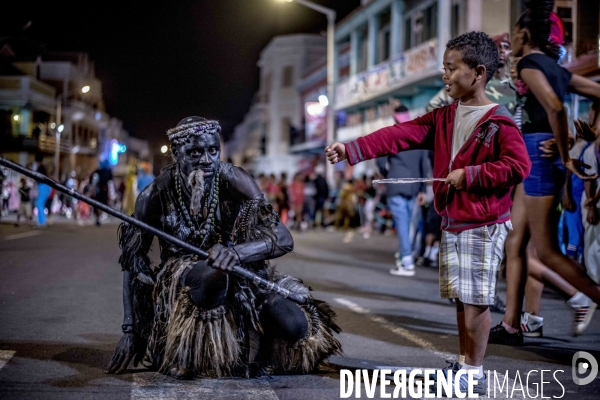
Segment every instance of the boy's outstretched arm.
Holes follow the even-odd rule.
[[[436,117],[440,109],[436,109],[431,112],[423,116],[407,122],[380,129],[366,136],[358,138],[357,140],[346,143],[337,142],[332,144],[325,149],[328,161],[333,164],[344,160],[348,160],[349,164],[354,165],[362,161],[384,156],[392,155],[401,151],[417,149],[433,150]]]
[[[523,181],[529,174],[531,169],[531,163],[523,140],[519,131],[515,126],[504,126],[499,132],[498,145],[500,149],[498,160],[477,165],[464,167],[466,191],[478,188],[487,189],[499,187],[508,188],[516,185]]]

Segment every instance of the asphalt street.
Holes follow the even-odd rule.
[[[16,228],[7,222],[0,224],[0,399],[209,399],[340,399],[340,369],[442,368],[445,360],[458,354],[458,345],[454,306],[439,298],[437,270],[420,267],[415,277],[396,277],[389,274],[397,244],[395,237],[375,236],[368,239],[353,233],[314,231],[295,233],[295,252],[275,261],[278,270],[300,277],[314,289],[314,296],[330,303],[338,314],[338,321],[343,331],[338,337],[343,346],[344,355],[333,357],[314,374],[301,376],[276,376],[250,380],[237,379],[177,381],[153,372],[132,368],[124,375],[106,375],[103,371],[119,338],[122,319],[121,278],[115,222],[99,227],[59,222],[41,231],[23,226]],[[525,346],[489,345],[483,367],[502,379],[507,375],[511,390],[496,393],[496,398],[541,398],[541,371],[546,370],[543,396],[570,399],[600,399],[600,376],[586,386],[575,385],[571,376],[573,353],[587,351],[600,361],[600,311],[584,335],[574,338],[568,335],[573,311],[552,290],[546,290],[543,302],[544,338],[526,339]],[[501,314],[493,314],[493,325],[501,320]],[[505,293],[502,280],[498,288],[502,297]],[[150,256],[157,262],[158,253],[155,249]],[[382,396],[377,388],[375,398]]]

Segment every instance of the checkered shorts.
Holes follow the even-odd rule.
[[[504,244],[508,231],[512,229],[510,222],[506,222],[467,230],[457,233],[443,231],[439,254],[439,274],[440,294],[441,298],[457,298],[464,303],[476,305],[490,305],[494,303],[497,273],[503,258]]]

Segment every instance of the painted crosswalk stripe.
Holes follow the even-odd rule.
[[[24,238],[29,237],[36,236],[42,234],[40,233],[42,232],[33,230],[31,231],[25,232],[17,234],[11,235],[4,237],[4,240],[11,240]]]
[[[0,350],[0,369],[2,369],[9,361],[13,356],[15,353],[15,351],[4,350]]]
[[[232,398],[248,400],[280,400],[267,381],[242,379],[198,379],[190,381],[178,381],[157,373],[139,373],[134,375],[134,381],[131,394],[131,400],[179,400],[213,398]]]

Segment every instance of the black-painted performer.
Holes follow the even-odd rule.
[[[309,288],[296,278],[275,273],[266,260],[281,256],[293,250],[293,238],[261,193],[253,179],[242,169],[220,161],[219,123],[198,117],[188,117],[168,132],[174,163],[166,168],[138,197],[135,209],[135,217],[178,238],[208,251],[210,259],[202,260],[169,243],[159,240],[162,264],[153,269],[147,256],[153,235],[126,224],[121,224],[119,244],[122,250],[120,261],[123,271],[124,332],[106,372],[122,373],[132,359],[135,365],[142,360],[164,373],[179,379],[199,377],[242,376],[248,377],[263,373],[306,373],[314,370],[323,359],[341,350],[340,344],[331,333],[340,331],[334,321],[335,315],[327,303],[315,299],[308,294]],[[295,292],[305,293],[309,299],[306,305],[300,306],[278,295],[265,292],[249,282],[228,273],[235,265],[242,265],[260,276]]]

